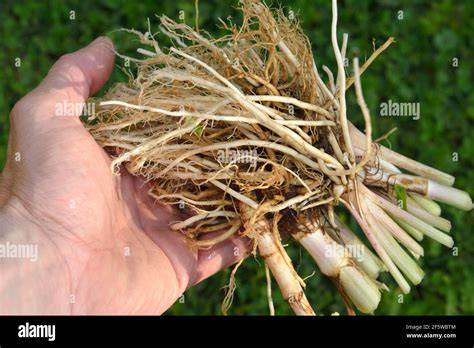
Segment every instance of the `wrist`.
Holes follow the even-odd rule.
[[[68,284],[67,275],[64,263],[60,261],[59,253],[54,253],[55,247],[40,224],[36,223],[23,207],[20,202],[11,198],[0,210],[0,275],[0,314],[65,314],[70,312],[68,289],[63,285]]]

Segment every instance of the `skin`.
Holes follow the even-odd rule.
[[[110,168],[111,160],[84,128],[78,116],[61,115],[57,107],[66,103],[82,103],[97,92],[108,79],[114,64],[113,45],[109,39],[99,38],[88,46],[74,53],[61,57],[38,87],[19,101],[11,112],[7,163],[0,179],[0,244],[38,244],[38,260],[0,257],[0,313],[5,314],[160,314],[166,310],[190,287],[242,258],[249,248],[249,241],[239,236],[221,243],[208,250],[196,251],[189,247],[181,234],[170,230],[168,223],[182,219],[170,207],[158,205],[147,194],[148,186],[139,178],[133,177],[123,170],[120,175],[113,175]]]

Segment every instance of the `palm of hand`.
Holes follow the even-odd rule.
[[[8,162],[2,180],[2,187],[8,187],[5,201],[16,202],[27,217],[40,227],[42,237],[49,246],[47,252],[40,254],[41,258],[53,257],[61,266],[55,277],[56,287],[63,296],[53,297],[59,302],[49,306],[52,310],[61,312],[66,308],[73,313],[162,313],[190,286],[234,262],[245,253],[246,241],[236,238],[222,243],[209,250],[199,252],[188,247],[182,235],[169,229],[169,222],[181,219],[171,208],[155,204],[147,194],[147,184],[123,171],[119,177],[111,173],[109,157],[96,143],[77,118],[54,115],[58,102],[81,103],[98,90],[109,76],[113,63],[110,41],[100,40],[72,55],[67,55],[55,65],[43,84],[17,104],[12,112],[12,129],[10,137]],[[22,157],[19,162],[12,159],[18,154]]]

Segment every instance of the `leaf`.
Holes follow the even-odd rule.
[[[199,137],[201,137],[201,136],[203,133],[204,127],[201,125],[199,126],[194,129],[194,133]]]
[[[402,186],[398,184],[395,184],[395,192],[397,200],[398,203],[402,202],[402,208],[403,210],[407,210],[407,206],[406,202],[407,198],[407,194],[406,189]]]

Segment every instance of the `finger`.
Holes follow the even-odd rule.
[[[46,121],[50,121],[55,116],[77,116],[75,117],[67,117],[76,119],[82,112],[81,106],[88,98],[99,90],[108,79],[113,68],[114,60],[113,45],[109,38],[100,37],[86,47],[73,53],[64,55],[55,63],[42,83],[34,90],[18,102],[12,111],[12,118],[20,128],[27,123],[31,126],[43,125]]]
[[[253,244],[249,238],[237,236],[234,236],[218,244],[207,250],[203,250],[199,251],[198,260],[198,268],[196,277],[192,285],[194,285],[222,270],[234,264],[249,255]]]
[[[228,267],[247,256],[252,249],[252,244],[250,239],[246,237],[234,236],[222,242],[215,245],[211,249],[197,251],[195,248],[190,248],[183,235],[176,231],[172,231],[167,228],[163,231],[159,232],[159,226],[168,226],[173,221],[178,221],[183,219],[179,211],[173,210],[171,206],[157,206],[155,202],[148,193],[150,186],[142,178],[138,178],[134,181],[137,203],[137,209],[139,209],[143,224],[151,226],[157,226],[152,229],[153,233],[149,233],[150,238],[164,251],[175,269],[181,291],[194,285],[223,269]],[[214,238],[226,231],[217,231],[205,234],[205,239]]]
[[[48,93],[59,90],[66,91],[70,101],[84,101],[90,96],[96,93],[105,83],[108,79],[113,68],[114,58],[114,50],[112,42],[109,38],[103,37],[99,37],[89,45],[71,54],[67,54],[60,58],[58,62],[52,67],[43,82],[38,88],[42,92]]]
[[[10,167],[22,167],[28,173],[39,173],[38,167],[48,168],[51,161],[68,160],[76,167],[78,158],[78,154],[91,153],[99,148],[90,135],[84,128],[79,118],[87,98],[101,87],[108,78],[113,68],[114,56],[113,46],[110,40],[106,38],[98,38],[88,46],[73,53],[64,55],[55,63],[42,83],[34,90],[19,101],[14,107],[10,116],[11,125],[9,150],[22,155],[22,162],[13,162]],[[67,166],[63,165],[64,171]]]

